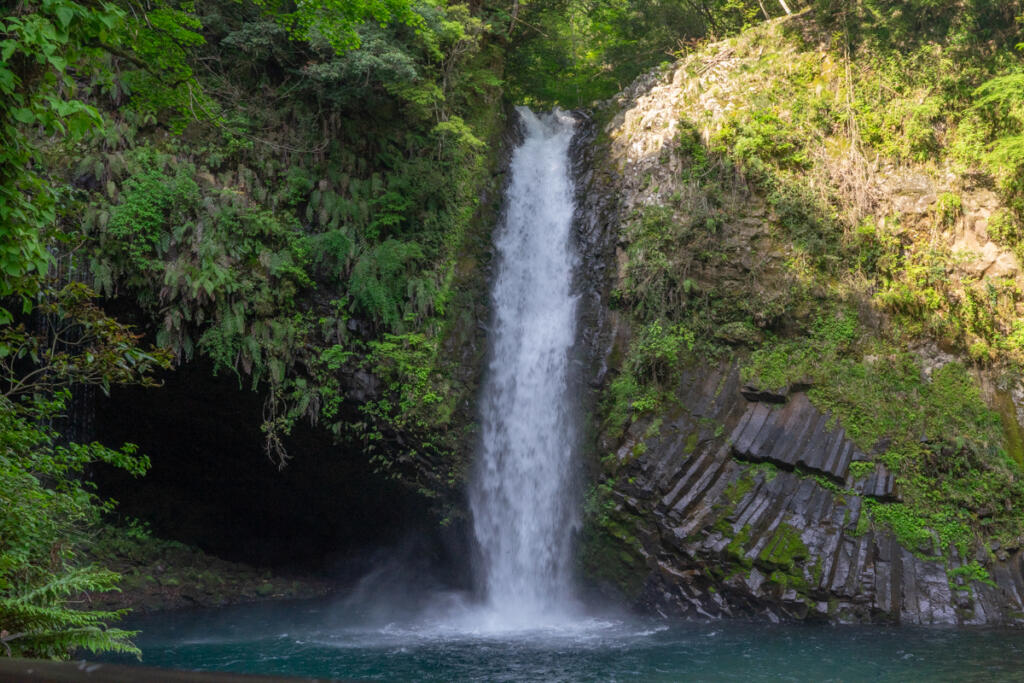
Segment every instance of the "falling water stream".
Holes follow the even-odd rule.
[[[495,239],[499,262],[492,292],[491,360],[481,402],[482,446],[470,498],[476,539],[482,554],[481,578],[493,617],[511,627],[525,627],[564,617],[571,605],[570,539],[576,523],[576,502],[571,494],[574,437],[568,388],[569,351],[575,339],[577,301],[570,288],[575,259],[569,234],[574,210],[568,149],[574,132],[574,119],[559,110],[543,116],[519,107],[523,140],[512,156],[505,214]]]

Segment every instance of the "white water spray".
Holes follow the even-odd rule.
[[[572,494],[572,462],[576,441],[568,392],[570,349],[575,340],[577,301],[570,288],[576,259],[569,242],[574,206],[568,154],[575,121],[563,112],[539,116],[525,108],[518,108],[525,138],[512,156],[505,218],[495,238],[500,261],[492,293],[494,319],[491,331],[492,356],[482,398],[482,449],[470,501],[483,564],[482,573],[488,604],[495,620],[510,628],[540,626],[567,616],[572,604],[570,539],[577,524],[577,502]]]

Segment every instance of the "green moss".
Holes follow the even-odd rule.
[[[748,465],[748,471],[759,474],[765,482],[770,482],[778,475],[779,471],[778,467],[772,463],[766,461],[766,462],[757,463]]]
[[[745,525],[736,533],[732,537],[725,549],[726,554],[739,565],[748,569],[753,566],[752,560],[745,555],[746,551],[746,545],[750,539],[751,528],[750,525]],[[733,533],[731,527],[726,526],[725,533],[728,535]]]
[[[742,500],[753,488],[755,484],[754,478],[749,471],[743,471],[736,480],[731,483],[723,492],[722,497],[733,507]]]
[[[862,502],[858,517],[856,526],[854,530],[853,535],[858,537],[861,536],[869,531],[871,527],[871,517],[866,505]]]
[[[859,461],[855,462],[851,462],[849,466],[850,474],[856,479],[860,479],[865,477],[872,473],[875,469],[876,465],[874,462],[866,461]]]
[[[644,432],[644,438],[648,439],[656,437],[660,434],[664,420],[663,416],[658,416],[650,422]]]
[[[995,408],[999,415],[1002,427],[1007,453],[1018,465],[1024,465],[1024,432],[1018,420],[1016,407],[1010,392],[997,389],[994,393],[994,400]]]
[[[617,587],[627,599],[634,599],[643,587],[648,571],[641,554],[642,548],[633,531],[639,521],[621,511],[615,511],[603,520],[590,518],[586,520],[581,537],[579,560],[585,574],[592,579],[606,581]]]
[[[687,454],[692,454],[696,448],[699,442],[699,433],[695,431],[690,433],[687,437],[683,447],[683,452]]]
[[[768,581],[777,585],[785,589],[790,588],[795,590],[801,594],[805,594],[809,591],[809,586],[806,580],[801,574],[791,571],[790,572],[777,570],[771,572],[768,576]]]
[[[770,567],[775,567],[785,572],[791,572],[796,564],[806,560],[810,555],[807,547],[801,540],[799,530],[786,523],[781,523],[774,532],[772,537],[759,554],[757,558],[758,563]]]
[[[824,575],[823,558],[821,554],[815,555],[815,561],[811,568],[811,575],[815,586],[820,586]]]

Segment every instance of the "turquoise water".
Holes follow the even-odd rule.
[[[440,619],[405,614],[405,621],[391,621],[394,611],[319,602],[285,603],[166,613],[133,619],[128,624],[144,630],[138,641],[144,653],[143,665],[197,670],[403,681],[667,681],[690,680],[727,681],[1024,681],[1024,631],[757,624],[742,621],[674,622],[617,616],[589,617],[532,630],[503,631],[453,598]]]

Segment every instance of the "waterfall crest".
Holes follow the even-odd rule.
[[[566,613],[572,603],[571,537],[578,524],[578,505],[572,492],[572,468],[576,439],[568,389],[570,348],[574,345],[577,321],[577,298],[570,289],[576,258],[571,246],[570,232],[574,210],[569,151],[575,121],[562,111],[540,116],[520,106],[523,140],[512,156],[504,219],[495,236],[499,264],[492,290],[491,358],[481,400],[482,442],[470,498],[476,538],[482,555],[481,577],[489,606],[497,619],[510,626],[542,623]]]

